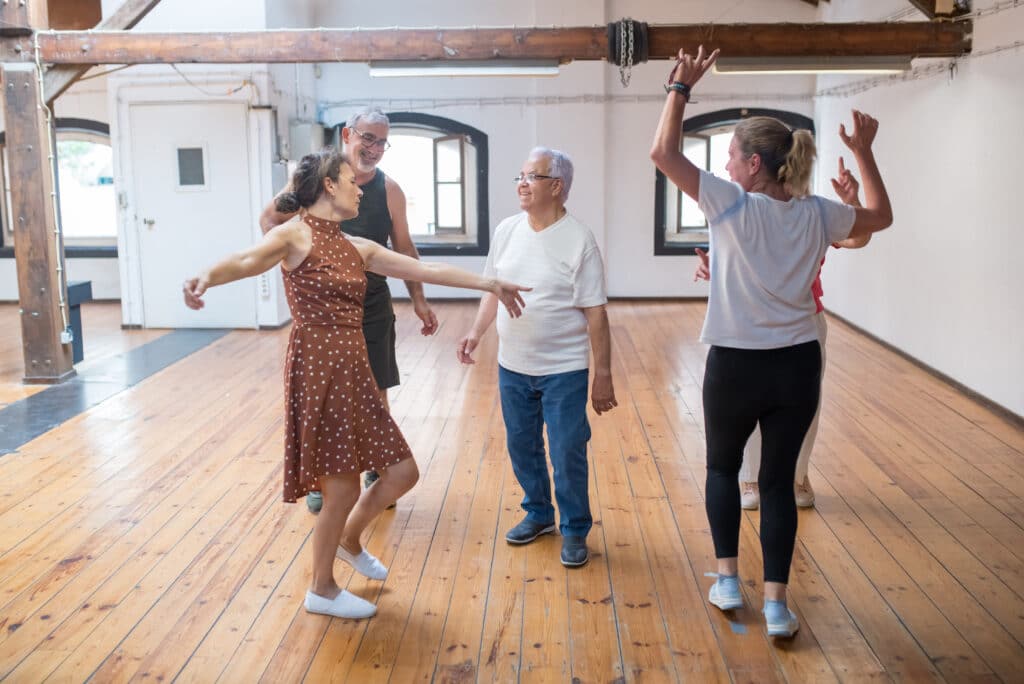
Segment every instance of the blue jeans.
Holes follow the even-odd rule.
[[[554,471],[555,495],[560,513],[560,530],[563,536],[586,536],[592,527],[592,519],[589,507],[587,446],[591,433],[586,413],[588,382],[588,369],[542,376],[531,376],[514,372],[499,366],[499,387],[503,414],[507,435],[507,445],[515,475],[524,492],[522,506],[531,522],[546,525],[555,521],[542,431],[546,423],[552,464]]]

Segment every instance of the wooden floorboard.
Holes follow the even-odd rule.
[[[233,332],[0,457],[0,677],[3,681],[358,682],[602,682],[1019,681],[1024,659],[1024,429],[838,321],[831,320],[822,422],[810,469],[818,506],[801,512],[789,597],[804,626],[792,642],[774,642],[763,633],[759,512],[744,513],[739,551],[746,607],[726,616],[705,601],[716,563],[704,506],[704,432],[701,390],[706,350],[697,340],[705,305],[692,302],[615,302],[610,307],[618,409],[605,416],[591,415],[592,562],[569,571],[558,563],[560,538],[551,534],[524,548],[506,545],[503,533],[521,518],[521,491],[508,463],[498,395],[494,333],[483,339],[474,368],[458,365],[453,349],[474,318],[473,303],[437,304],[442,329],[424,338],[408,304],[398,304],[398,357],[404,383],[391,392],[392,411],[417,455],[422,481],[369,528],[363,542],[392,569],[386,583],[367,581],[338,563],[338,583],[379,604],[379,615],[368,621],[334,620],[305,613],[300,604],[309,582],[311,516],[303,505],[281,504],[281,366],[289,330]],[[87,370],[167,333],[121,329],[118,303],[89,303],[83,307]],[[38,391],[20,384],[21,343],[10,334],[0,344],[0,408]],[[17,331],[17,307],[0,304],[0,324]]]

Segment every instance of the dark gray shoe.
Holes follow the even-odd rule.
[[[554,523],[544,524],[534,523],[526,518],[506,533],[506,541],[511,544],[518,545],[526,544],[535,540],[538,536],[551,533],[555,531],[556,527]]]
[[[586,537],[580,536],[567,536],[563,538],[560,560],[564,567],[579,567],[585,565],[589,559],[589,552],[586,543]]]

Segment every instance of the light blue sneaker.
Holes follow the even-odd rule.
[[[799,621],[795,613],[788,607],[784,601],[778,601],[766,600],[763,611],[766,621],[768,635],[772,637],[789,638],[794,636],[800,627]]]
[[[709,602],[716,606],[722,610],[731,610],[743,607],[743,598],[740,590],[738,576],[728,576],[720,575],[710,589],[709,594]]]
[[[318,491],[310,491],[306,497],[306,501],[307,507],[310,512],[315,514],[319,513],[322,507],[322,494]]]

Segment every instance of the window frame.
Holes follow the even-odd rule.
[[[462,146],[468,143],[476,149],[476,169],[466,169],[465,164],[465,152],[461,155],[463,196],[462,211],[464,228],[468,217],[466,213],[466,192],[467,174],[475,172],[476,190],[476,242],[459,244],[423,242],[412,236],[418,252],[425,256],[485,256],[489,253],[490,235],[488,192],[489,149],[487,133],[455,120],[433,115],[414,112],[388,112],[391,128],[417,128],[441,134],[445,137],[462,137]],[[435,219],[438,208],[436,197],[437,191],[436,154],[434,164]]]
[[[815,136],[814,120],[804,115],[788,111],[760,108],[732,108],[694,116],[683,120],[683,135],[695,134],[725,126],[733,126],[745,119],[757,116],[769,116],[778,119],[793,129],[807,129]],[[669,181],[660,170],[655,169],[654,256],[694,256],[696,247],[706,250],[710,247],[708,242],[685,244],[674,244],[666,240],[666,232],[669,227],[666,196]],[[677,201],[673,228],[677,233],[680,223],[681,201]],[[710,140],[707,152],[710,156]]]
[[[54,122],[55,136],[71,133],[82,134],[84,139],[94,142],[105,142],[112,146],[109,125],[100,121],[71,117],[57,117]],[[0,180],[4,184],[0,191],[0,258],[15,258],[11,227],[7,191],[9,184],[6,162],[0,157]],[[64,245],[65,258],[118,258],[117,239],[115,235],[111,244],[81,245]],[[6,143],[5,132],[0,131],[0,148],[6,156]],[[99,238],[104,242],[112,241],[108,238]],[[59,187],[55,190],[59,193]]]

